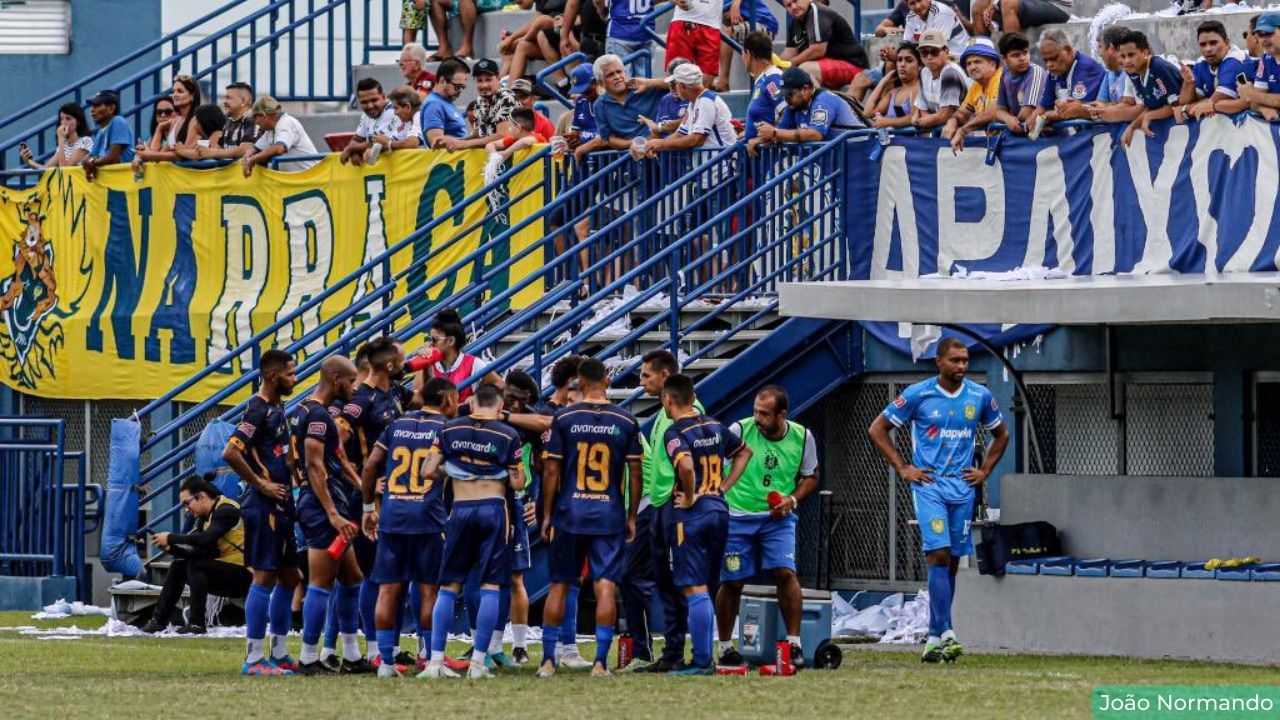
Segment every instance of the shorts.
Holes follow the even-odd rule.
[[[551,581],[555,583],[574,583],[585,574],[583,560],[587,561],[586,569],[592,580],[606,580],[617,583],[621,580],[625,546],[625,532],[602,535],[553,530],[550,548],[549,564]]]
[[[677,58],[690,60],[699,66],[704,75],[715,76],[719,74],[719,52],[721,40],[720,29],[685,21],[672,21],[669,26],[665,56],[667,64]]]
[[[512,520],[511,536],[509,544],[510,572],[524,572],[532,567],[532,563],[529,532],[529,527],[524,520],[524,504],[520,499],[516,499],[510,506],[510,516]]]
[[[337,537],[337,531],[330,522],[327,514],[324,510],[315,494],[308,488],[304,487],[299,496],[298,505],[298,523],[303,535],[306,548],[314,550],[326,550]],[[343,505],[339,501],[340,514],[344,514],[341,509]]]
[[[244,553],[245,565],[255,570],[274,571],[284,568],[300,566],[292,519],[287,515],[269,507],[245,505],[241,512],[244,535]]]
[[[689,509],[675,509],[673,520],[668,529],[671,552],[671,565],[674,584],[679,588],[715,584],[719,581],[721,567],[727,542],[729,518],[727,509],[703,509],[696,506]]]
[[[757,516],[729,516],[728,536],[721,575],[722,581],[735,581],[749,579],[759,571],[783,568],[796,571],[795,555],[797,516],[793,513],[784,519],[775,520],[767,515]]]
[[[370,578],[374,583],[412,583],[438,585],[441,569],[444,543],[442,533],[393,533],[384,532],[379,533],[375,560]]]
[[[478,15],[479,14],[501,10],[506,5],[506,0],[475,0],[475,4]],[[449,18],[455,18],[459,17],[459,0],[452,0],[448,15]]]
[[[1050,24],[1069,22],[1070,17],[1069,13],[1056,4],[1047,0],[1018,0],[1018,15],[1019,21],[1024,31],[1030,28]],[[998,12],[995,17],[1000,17]]]
[[[947,502],[940,499],[933,494],[914,490],[913,497],[917,519],[922,539],[923,552],[927,553],[942,548],[950,548],[952,557],[960,557],[972,554],[974,550],[971,533],[971,524],[974,508],[973,498],[960,502]]]
[[[845,60],[827,57],[818,60],[823,86],[830,89],[839,89],[851,83],[856,76],[865,70]]]
[[[399,25],[400,29],[407,29],[418,30],[427,27],[428,19],[428,13],[427,9],[418,9],[413,0],[403,0],[401,17]]]
[[[625,60],[628,56],[643,49],[648,49],[651,42],[647,39],[632,41],[617,39],[609,36],[605,41],[604,46],[604,51],[609,54],[613,54],[617,55]]]
[[[474,570],[481,584],[503,585],[509,581],[509,530],[508,507],[505,498],[486,498],[481,500],[455,501],[445,527],[444,557],[439,584],[463,583]]]

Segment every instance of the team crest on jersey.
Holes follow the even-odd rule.
[[[770,470],[774,470],[778,468],[779,464],[779,460],[777,456],[771,452],[765,455],[764,466]]]
[[[358,418],[362,413],[362,408],[360,405],[353,403],[348,403],[343,408],[343,412],[353,418]]]
[[[965,419],[971,421],[975,419],[977,414],[976,407],[972,405],[967,404],[964,408],[964,413]]]
[[[674,453],[680,448],[680,442],[679,438],[674,438],[666,443],[666,449],[669,456]]]
[[[898,395],[893,402],[893,405],[898,408],[903,408],[907,404],[905,399],[902,395]]]
[[[737,554],[730,554],[725,557],[724,565],[727,572],[734,573],[739,571],[741,567],[741,557]]]
[[[936,518],[931,521],[930,526],[931,529],[934,533],[939,534],[943,532],[945,528],[945,522],[940,518]]]
[[[811,117],[810,125],[819,125],[824,126],[827,124],[829,117],[828,111],[824,108],[819,108],[814,110]]]
[[[1087,93],[1086,86],[1081,82],[1077,82],[1074,87],[1072,93],[1073,97],[1077,99],[1081,99],[1085,97]]]

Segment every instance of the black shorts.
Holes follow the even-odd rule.
[[[1024,31],[1028,28],[1051,24],[1068,22],[1070,18],[1069,13],[1048,0],[1018,0],[1019,9],[1018,13],[1019,21]]]

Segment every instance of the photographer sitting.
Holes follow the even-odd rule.
[[[174,558],[151,620],[141,628],[144,632],[153,633],[165,630],[185,586],[191,589],[187,623],[177,629],[182,634],[205,634],[206,603],[209,594],[232,598],[246,596],[252,576],[245,567],[243,554],[244,534],[239,503],[223,495],[210,481],[192,477],[180,487],[180,503],[195,520],[194,531],[187,533],[156,533],[152,542]]]

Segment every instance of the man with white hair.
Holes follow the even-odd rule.
[[[649,129],[640,118],[655,116],[662,93],[644,88],[633,90],[621,58],[613,54],[604,54],[593,63],[594,76],[605,92],[595,101],[593,108],[598,128],[598,136],[575,151],[579,159],[584,155],[597,149],[625,150],[629,148],[633,139],[637,137],[648,137]]]
[[[1087,104],[1097,101],[1106,77],[1106,69],[1096,60],[1074,49],[1068,36],[1064,31],[1055,28],[1044,31],[1040,36],[1039,47],[1043,61],[1050,74],[1050,82],[1048,87],[1054,107],[1042,115],[1046,123],[1067,119],[1090,119],[1091,111]]]
[[[687,63],[675,68],[672,78],[676,95],[690,104],[676,133],[668,137],[648,140],[647,147],[651,153],[681,149],[726,147],[736,142],[737,136],[732,124],[732,113],[723,99],[705,87],[703,74],[697,64]]]
[[[418,43],[408,43],[403,47],[398,64],[407,85],[413,88],[423,100],[432,91],[436,78],[432,72],[426,68],[428,54],[424,46]]]

